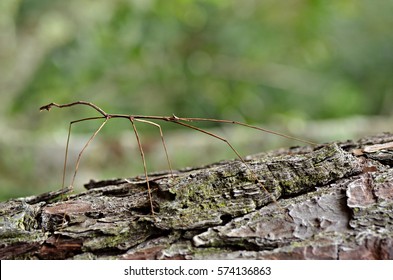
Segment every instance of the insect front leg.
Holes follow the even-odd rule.
[[[73,189],[74,182],[77,174],[81,158],[84,152],[88,146],[92,141],[107,122],[110,119],[107,117],[89,117],[91,118],[86,118],[77,120],[70,122],[68,132],[64,161],[63,172],[62,184],[62,188],[64,188],[65,182],[65,176],[67,163],[69,146],[72,125],[83,121],[94,120],[105,118],[105,120],[99,127],[92,135],[79,153],[78,156],[75,166],[74,172],[70,186],[71,190]]]

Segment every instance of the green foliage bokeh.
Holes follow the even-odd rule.
[[[64,130],[71,119],[87,117],[88,109],[58,111],[49,117],[37,116],[37,107],[50,102],[64,103],[80,100],[92,101],[108,112],[151,115],[176,115],[184,117],[205,117],[231,119],[252,123],[266,123],[296,119],[303,121],[346,117],[352,115],[390,115],[392,111],[393,74],[393,35],[391,31],[393,2],[386,0],[332,1],[304,0],[276,1],[272,0],[254,1],[185,0],[181,1],[135,0],[97,1],[26,0],[22,1],[4,1],[0,6],[2,40],[0,46],[2,104],[0,108],[2,124],[7,130],[15,128],[29,132],[29,137],[40,137],[49,131]],[[8,153],[3,151],[2,160],[3,185],[16,184],[9,172],[14,166],[3,156]],[[28,161],[23,164],[23,170],[29,170],[18,183],[35,176]],[[115,126],[110,126],[102,133],[115,134],[120,130]],[[75,129],[80,132],[90,132],[92,125],[88,124]]]

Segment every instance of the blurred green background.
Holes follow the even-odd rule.
[[[393,0],[328,1],[306,0],[223,1],[213,0],[197,1],[119,0],[105,1],[77,0],[1,0],[0,5],[0,199],[23,196],[60,188],[62,168],[68,125],[71,120],[98,115],[91,108],[77,107],[38,112],[40,106],[51,102],[66,103],[78,100],[91,101],[110,113],[220,118],[246,122],[319,142],[348,139],[384,131],[392,131],[393,78]],[[87,150],[81,163],[75,186],[78,190],[91,179],[136,176],[143,171],[138,151],[130,124],[120,120],[111,120]],[[236,157],[224,143],[197,132],[163,122],[163,129],[172,163],[176,169]],[[232,125],[218,125],[214,123],[201,123],[202,127],[227,138],[244,155],[261,152],[273,148],[300,144]],[[150,171],[168,169],[158,131],[154,126],[138,124]],[[76,124],[71,137],[70,158],[66,181],[69,185],[75,159],[84,144],[99,125],[98,120]]]

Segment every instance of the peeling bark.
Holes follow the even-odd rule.
[[[178,171],[172,176],[166,172],[150,174],[150,183],[156,215],[151,215],[145,180],[139,178],[119,179],[87,183],[85,192],[64,197],[68,189],[26,198],[15,199],[0,203],[0,259],[393,259],[393,168],[392,134],[384,134],[355,141],[328,144],[315,147],[298,147],[250,156],[245,159],[251,170],[240,161],[225,161],[202,167]]]

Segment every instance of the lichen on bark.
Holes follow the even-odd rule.
[[[294,157],[290,155],[284,155],[262,160],[254,159],[248,163],[252,173],[257,175],[258,179],[257,183],[245,165],[239,161],[232,162],[221,166],[216,166],[187,174],[175,179],[167,179],[167,183],[158,185],[157,201],[160,207],[160,211],[155,220],[155,225],[161,228],[176,228],[181,229],[202,228],[223,223],[222,216],[234,217],[246,214],[278,199],[282,196],[288,197],[309,191],[317,186],[324,185],[331,181],[360,172],[360,166],[356,158],[340,149],[335,143],[321,148],[313,152]],[[161,196],[170,199],[159,199],[161,192],[168,192],[172,195]]]
[[[393,135],[386,134],[381,136],[346,142],[276,151],[247,157],[246,164],[238,160],[221,162],[198,168],[187,169],[170,174],[165,172],[151,174],[150,179],[155,215],[151,215],[146,182],[137,178],[117,179],[89,183],[85,192],[62,199],[61,193],[67,190],[7,201],[0,204],[0,259],[63,259],[67,258],[82,259],[233,259],[237,258],[270,259],[308,259],[393,258],[392,246],[393,242],[393,175],[387,151],[376,151],[370,156],[365,152],[352,154],[351,150],[361,150],[364,145],[378,144],[393,140]]]

